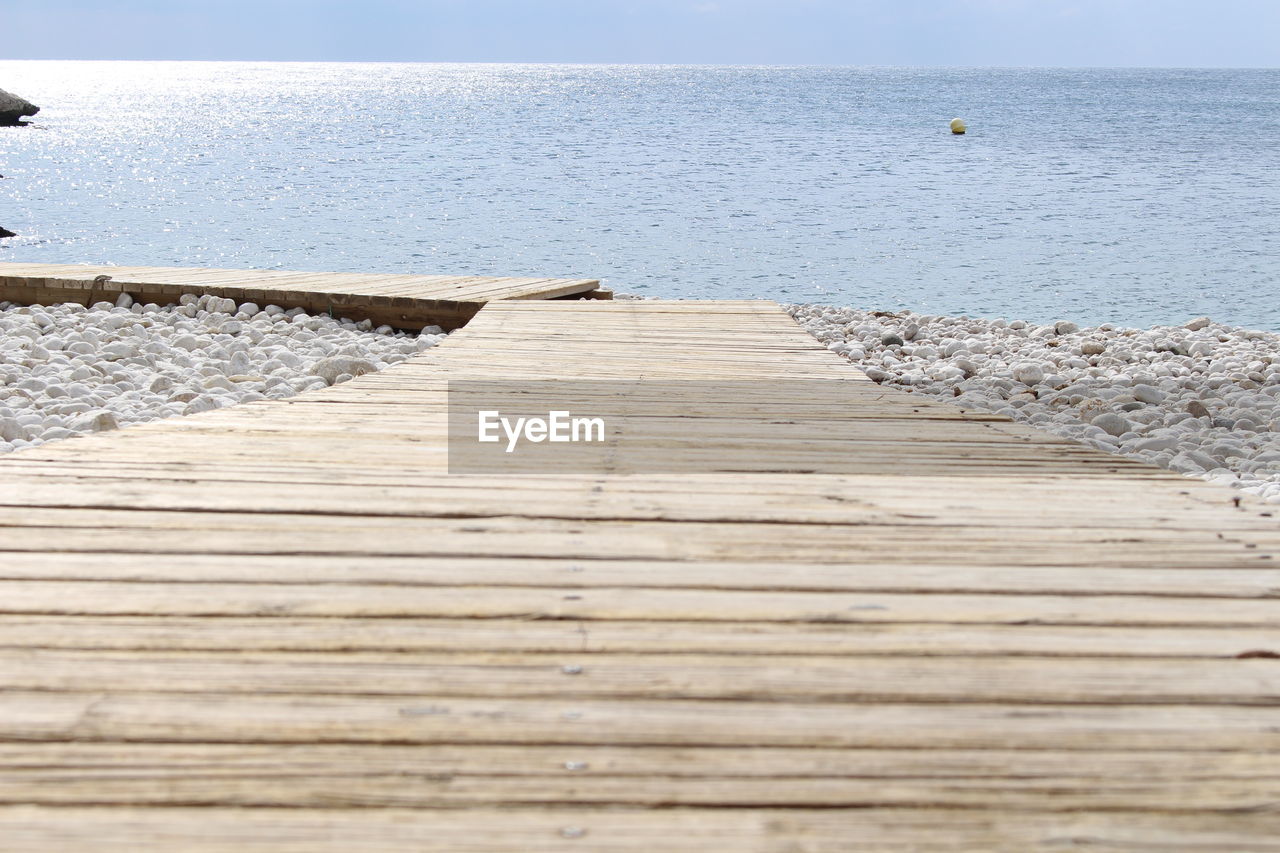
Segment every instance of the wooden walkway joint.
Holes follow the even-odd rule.
[[[265,306],[272,303],[284,308],[302,307],[311,313],[328,313],[415,331],[433,323],[449,331],[465,324],[486,302],[503,299],[611,298],[611,292],[599,289],[596,279],[506,278],[467,276],[347,273],[153,267],[134,267],[0,263],[0,300],[39,305],[48,302],[76,302],[86,305],[105,300],[114,302],[122,291],[143,302],[172,303],[185,293],[210,294]]]

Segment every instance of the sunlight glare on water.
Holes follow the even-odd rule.
[[[1280,329],[1277,224],[1280,218],[1280,71],[976,69],[0,61],[0,85],[43,106],[32,127],[0,129],[0,224],[22,235],[0,243],[0,260],[510,275],[596,277],[617,290],[667,297],[766,298],[948,313],[1149,325],[1201,315],[1253,327]],[[969,134],[953,137],[946,124],[957,115],[968,120]]]

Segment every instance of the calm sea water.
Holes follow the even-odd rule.
[[[1280,329],[1280,70],[1101,70],[342,64],[0,62],[0,85],[43,106],[35,127],[0,129],[0,224],[23,235],[0,243],[0,260],[599,277],[618,290],[670,297],[763,297],[948,313],[1149,325],[1201,315],[1259,328]],[[954,138],[946,128],[954,115],[968,119],[970,133]]]

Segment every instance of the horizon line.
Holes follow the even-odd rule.
[[[278,59],[142,58],[25,57],[21,58],[0,58],[0,63],[37,62],[148,62],[320,64],[457,65],[504,65],[678,67],[806,68],[910,69],[998,69],[1021,70],[1032,69],[1053,70],[1280,70],[1280,66],[1238,65],[1160,65],[1096,64],[1075,65],[989,64],[837,63],[720,62],[649,62],[627,61],[535,60],[377,59]]]

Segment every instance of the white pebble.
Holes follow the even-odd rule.
[[[330,384],[345,381],[342,377],[350,378],[376,371],[376,366],[368,360],[341,356],[336,356],[323,359],[312,368],[311,372],[315,375],[320,377]]]
[[[1022,320],[934,317],[812,305],[788,306],[795,319],[829,349],[854,362],[874,381],[975,409],[996,412],[1107,451],[1128,454],[1186,474],[1232,483],[1244,491],[1280,499],[1280,333],[1224,327],[1202,317],[1181,326],[1139,330],[1106,324],[1081,330],[1069,320],[1034,326]],[[914,325],[911,343],[899,346],[900,331]]]
[[[1011,373],[1015,380],[1029,386],[1037,384],[1045,380],[1045,373],[1043,367],[1039,364],[1028,362],[1022,362],[1013,366]]]
[[[385,327],[370,335],[354,322],[275,306],[259,311],[256,305],[208,295],[183,294],[176,306],[143,305],[122,293],[115,303],[101,301],[88,309],[78,305],[24,306],[0,303],[0,452],[18,451],[81,433],[100,432],[164,417],[212,410],[241,401],[277,399],[385,367],[417,351],[420,338]],[[317,366],[329,358],[340,362],[320,370],[325,376],[314,375]]]
[[[1132,394],[1135,400],[1146,403],[1153,404],[1159,404],[1168,396],[1164,392],[1149,385],[1143,384],[1138,384],[1133,387]]]

